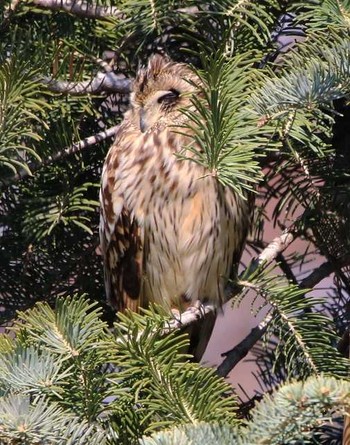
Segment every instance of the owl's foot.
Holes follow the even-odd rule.
[[[216,308],[213,304],[203,303],[198,299],[194,304],[188,307],[185,311],[181,313],[178,309],[172,309],[171,311],[174,319],[169,322],[169,327],[173,329],[183,328],[184,327],[190,325],[195,322],[199,320],[204,318],[209,312],[216,313]]]

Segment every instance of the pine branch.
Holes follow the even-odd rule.
[[[20,172],[8,179],[2,181],[3,188],[13,185],[19,181],[27,178],[35,172],[39,170],[43,167],[65,158],[73,154],[77,153],[81,151],[116,135],[120,125],[117,125],[94,135],[86,138],[80,141],[65,149],[59,151],[51,156],[48,156],[43,162],[39,163],[33,163],[29,165],[29,171],[25,170],[21,170]]]
[[[295,231],[289,230],[282,234],[278,237],[274,238],[268,245],[259,255],[255,263],[259,266],[263,264],[268,264],[275,260],[279,254],[283,252],[295,239]]]
[[[131,91],[132,80],[127,78],[121,78],[113,72],[103,73],[99,71],[94,79],[90,80],[78,82],[62,81],[55,80],[49,77],[45,77],[40,79],[48,88],[50,91],[58,93],[67,94],[74,96],[79,96],[89,94],[110,93],[129,94]]]
[[[334,414],[345,414],[348,419],[350,386],[348,381],[321,376],[318,378],[312,377],[303,382],[294,382],[284,385],[271,395],[266,395],[262,401],[252,410],[252,417],[241,427],[230,428],[226,425],[211,423],[200,423],[193,425],[177,426],[167,431],[158,432],[150,437],[144,437],[140,443],[144,445],[186,445],[190,443],[194,445],[237,445],[267,444],[272,445],[304,443],[319,443],[320,433],[322,433],[322,428],[328,425]]]
[[[184,354],[188,343],[188,335],[173,331],[164,336],[164,327],[169,316],[165,310],[159,307],[151,306],[150,310],[146,310],[141,314],[137,314],[131,311],[126,314],[120,314],[120,322],[116,324],[117,361],[116,365],[122,367],[122,371],[114,375],[115,382],[122,382],[124,387],[130,388],[129,394],[134,395],[135,400],[131,400],[132,404],[137,403],[141,408],[140,412],[142,416],[146,415],[151,424],[147,427],[148,431],[155,431],[160,416],[163,427],[184,423],[196,424],[200,421],[220,421],[230,423],[236,423],[234,398],[229,396],[231,389],[223,380],[218,378],[214,371],[189,361],[189,356]],[[202,386],[205,381],[206,393],[197,390]],[[133,410],[137,409],[134,404]]]
[[[94,3],[77,0],[29,0],[34,4],[40,8],[56,11],[64,11],[79,17],[105,20],[107,19],[114,18],[122,20],[125,20],[127,17],[126,13],[113,6],[100,6]],[[176,12],[189,15],[195,15],[201,12],[197,6],[191,6],[193,7],[176,8]],[[14,0],[18,3],[22,0]]]
[[[123,19],[125,18],[125,14],[117,8],[113,6],[99,6],[95,4],[88,2],[76,0],[31,0],[32,3],[41,8],[48,9],[54,11],[64,11],[75,15],[80,17],[98,19],[106,19],[114,17],[114,18]]]
[[[245,438],[242,444],[263,443],[273,444],[290,443],[310,443],[317,429],[326,424],[335,412],[346,415],[350,406],[350,400],[349,396],[350,388],[349,382],[331,377],[319,376],[321,377],[310,377],[306,381],[294,382],[283,386],[271,396],[266,396],[251,412],[252,417],[243,433]]]
[[[259,341],[266,332],[268,326],[271,321],[273,315],[270,312],[256,327],[252,329],[248,336],[246,337],[238,344],[232,349],[220,355],[225,358],[221,364],[217,367],[217,372],[220,377],[226,377],[232,370],[248,353],[256,343],[258,341]]]
[[[221,364],[217,368],[218,375],[225,378],[234,368],[248,353],[256,343],[256,342],[260,340],[266,332],[268,327],[273,319],[274,315],[273,313],[269,312],[261,322],[238,344],[230,350],[221,355],[225,358]],[[338,267],[344,267],[350,263],[349,258],[340,265],[328,262],[325,262],[311,273],[299,283],[298,287],[302,289],[309,289],[313,288],[321,281],[335,271]],[[294,237],[291,233],[287,232],[282,235],[274,239],[259,256],[257,260],[257,264],[262,257],[264,261],[272,262],[272,260],[277,258],[280,253],[293,241]]]

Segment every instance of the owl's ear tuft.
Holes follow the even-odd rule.
[[[135,90],[136,88],[140,93],[144,93],[150,81],[155,81],[164,70],[174,63],[165,55],[158,54],[154,54],[149,58],[147,66],[140,69],[139,70],[133,85]]]
[[[155,54],[150,57],[150,58],[148,62],[147,71],[149,74],[150,72],[155,79],[171,62],[170,58],[168,56],[159,54]]]

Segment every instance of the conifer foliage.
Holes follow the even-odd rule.
[[[289,2],[282,0],[219,0],[194,2],[190,0],[87,0],[6,0],[0,3],[0,317],[12,328],[0,337],[0,444],[206,444],[245,444],[340,443],[343,418],[349,415],[350,390],[348,381],[350,260],[349,249],[350,148],[349,143],[350,2],[346,0],[317,0]],[[174,60],[189,63],[201,80],[201,95],[193,99],[193,109],[187,112],[198,148],[194,160],[210,169],[220,182],[241,193],[245,190],[256,192],[256,215],[247,250],[251,260],[228,293],[236,304],[245,304],[248,292],[258,297],[267,316],[241,344],[231,349],[217,370],[203,368],[183,353],[188,340],[177,323],[156,306],[140,315],[128,313],[117,318],[105,304],[98,241],[98,190],[103,160],[127,105],[136,68],[155,52],[165,53]],[[223,378],[250,349],[255,354],[262,399],[247,415]],[[272,241],[265,231],[269,222],[282,233]],[[310,292],[325,278],[329,278],[322,296]],[[302,240],[301,248],[292,249],[294,240]],[[179,156],[189,158],[190,145]],[[331,427],[339,420],[339,430]]]

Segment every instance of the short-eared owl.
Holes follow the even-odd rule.
[[[151,57],[147,67],[140,70],[135,80],[131,97],[131,108],[126,114],[104,164],[100,194],[101,208],[100,238],[104,264],[106,291],[109,303],[119,311],[129,308],[135,311],[151,302],[155,302],[170,309],[184,310],[197,301],[211,302],[220,307],[224,299],[224,289],[229,277],[235,274],[242,251],[250,221],[249,204],[228,187],[224,187],[205,168],[191,160],[180,159],[176,155],[192,142],[190,131],[184,125],[187,118],[182,110],[192,106],[191,95],[196,94],[196,77],[186,65],[172,62],[158,55]],[[216,317],[212,316],[192,330],[192,351],[198,361],[202,357]]]

